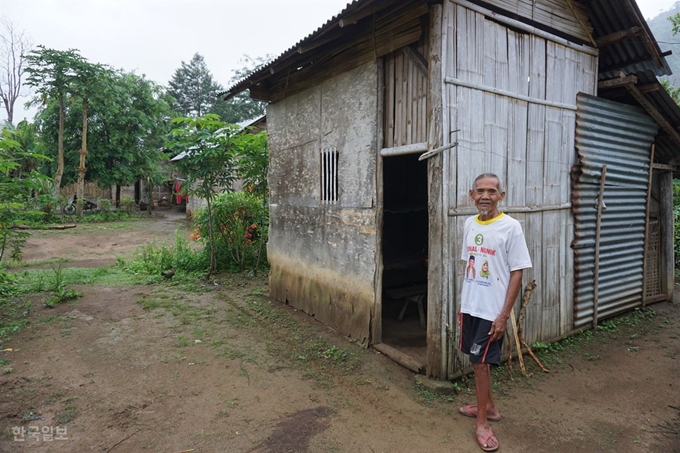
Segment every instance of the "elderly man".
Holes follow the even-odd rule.
[[[470,357],[474,372],[477,404],[464,406],[458,410],[463,415],[476,418],[476,439],[483,451],[496,451],[499,446],[488,421],[499,421],[501,417],[493,401],[490,365],[500,365],[502,343],[510,314],[521,287],[523,270],[532,266],[522,229],[518,221],[500,212],[497,205],[506,197],[500,178],[493,173],[485,173],[476,177],[469,195],[480,214],[466,220],[461,259],[468,263],[485,263],[481,272],[466,272],[462,288],[461,304],[459,312],[459,321],[461,328],[460,349]]]

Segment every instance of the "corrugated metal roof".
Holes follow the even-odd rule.
[[[658,76],[670,75],[671,71],[643,16],[634,0],[594,0],[587,3],[590,13],[590,20],[593,26],[593,34],[595,39],[637,27],[641,29],[639,36],[620,40],[600,48],[600,79],[608,79],[616,76],[616,71],[623,71],[628,74],[649,71]],[[339,25],[342,18],[361,9],[378,5],[390,5],[384,0],[356,0],[348,4],[343,10],[313,32],[254,73],[230,87],[220,95],[232,95],[244,90],[282,69],[289,58],[298,55],[301,48],[313,41],[318,39]]]
[[[318,29],[299,41],[294,45],[257,71],[249,75],[249,76],[233,85],[223,92],[219,94],[219,96],[231,94],[236,94],[246,89],[253,84],[251,81],[260,79],[264,75],[270,74],[278,64],[289,56],[297,54],[299,49],[303,44],[308,42],[321,36],[328,31],[338,25],[340,18],[345,15],[356,10],[359,4],[368,0],[357,0],[348,3],[344,9],[321,26]]]
[[[622,71],[629,74],[647,71],[651,71],[657,76],[671,75],[671,70],[662,54],[661,50],[637,5],[634,0],[598,0],[589,2],[590,19],[594,29],[593,34],[596,40],[614,33],[632,30],[635,26],[640,28],[639,35],[629,37],[608,45],[600,47],[599,78],[605,80],[616,76],[616,71]]]

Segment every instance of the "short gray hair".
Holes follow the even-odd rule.
[[[472,185],[472,191],[474,192],[476,189],[476,184],[478,180],[485,178],[492,178],[497,180],[498,184],[498,190],[501,194],[502,193],[504,192],[502,179],[500,177],[493,173],[482,173],[475,178]]]

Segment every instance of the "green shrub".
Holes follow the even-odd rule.
[[[130,272],[137,273],[141,273],[158,276],[165,275],[171,272],[187,274],[202,273],[206,271],[208,266],[208,260],[205,251],[201,249],[195,249],[191,247],[189,242],[177,232],[174,246],[158,245],[153,242],[141,248],[136,254],[133,260],[127,262],[123,262],[124,269]]]
[[[255,271],[262,266],[266,266],[266,244],[268,237],[268,210],[263,200],[244,192],[232,192],[219,195],[212,201],[213,223],[213,237],[216,244],[209,244],[209,222],[207,209],[200,210],[195,217],[195,222],[198,227],[198,235],[194,235],[194,239],[203,241],[208,252],[214,245],[217,261],[217,269],[225,271],[237,271],[241,272],[247,269]]]
[[[133,198],[128,196],[125,196],[121,198],[120,203],[120,208],[118,212],[120,213],[121,211],[127,213],[125,214],[131,215],[136,206],[135,202]]]

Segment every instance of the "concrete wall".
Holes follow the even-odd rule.
[[[370,324],[375,301],[376,250],[377,246],[375,200],[376,195],[377,117],[377,98],[378,66],[372,62],[269,106],[267,112],[270,154],[270,231],[268,254],[271,267],[270,288],[272,297],[301,309],[341,332],[363,342],[368,340]],[[335,204],[322,204],[320,198],[320,151],[324,148],[336,148],[339,154],[338,161],[339,201]]]

